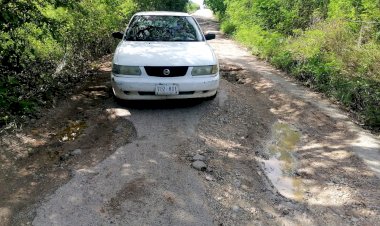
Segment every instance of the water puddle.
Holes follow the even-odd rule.
[[[300,140],[301,135],[298,131],[286,124],[282,123],[274,123],[272,130],[272,142],[268,146],[267,151],[268,149],[269,160],[263,160],[265,170],[264,168],[266,174],[273,184],[282,195],[290,199],[293,199],[299,201],[303,198],[302,184],[301,180],[295,177],[295,173],[297,162],[293,152]]]
[[[69,125],[59,133],[57,134],[58,138],[62,141],[72,141],[76,139],[83,131],[87,126],[85,122],[83,121],[69,121]]]

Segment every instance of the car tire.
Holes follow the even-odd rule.
[[[125,103],[126,101],[117,97],[117,96],[112,92],[113,99],[115,103],[121,106],[125,105]]]

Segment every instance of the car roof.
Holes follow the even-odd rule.
[[[141,12],[134,14],[137,15],[152,15],[169,16],[191,16],[187,13],[181,12],[162,11],[143,11],[145,12]]]

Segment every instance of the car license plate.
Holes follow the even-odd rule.
[[[158,95],[179,95],[178,86],[174,84],[159,84],[161,85],[156,85],[155,94]]]

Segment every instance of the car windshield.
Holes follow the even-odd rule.
[[[125,39],[129,41],[203,41],[203,38],[201,34],[197,24],[194,19],[190,16],[173,16],[151,15],[136,15],[132,20],[126,32]]]

